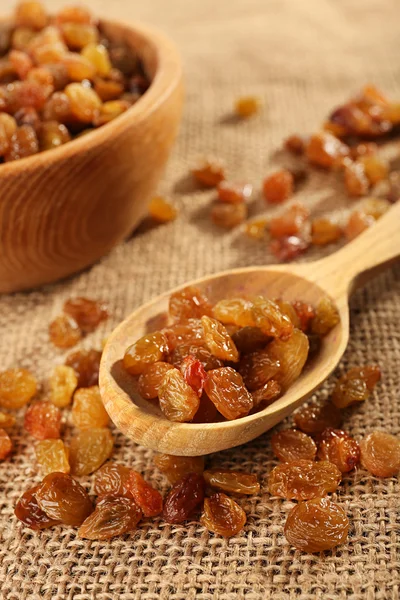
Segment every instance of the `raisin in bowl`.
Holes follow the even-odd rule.
[[[0,293],[27,289],[65,277],[92,264],[128,235],[143,217],[165,167],[179,124],[182,105],[182,71],[180,57],[173,44],[159,32],[138,24],[130,26],[108,21],[98,21],[98,27],[105,39],[130,49],[140,62],[144,81],[149,81],[148,89],[118,116],[108,122],[107,114],[96,127],[80,124],[77,129],[68,130],[66,143],[48,150],[44,139],[40,151],[28,156],[23,153],[20,159],[16,148],[16,159],[4,160],[0,165],[0,179],[2,190],[0,201]],[[32,111],[26,110],[17,124],[23,142],[31,143],[24,134],[34,127],[29,121]],[[93,88],[93,82],[84,81],[82,85],[72,77],[68,85]],[[54,139],[54,132],[47,126],[41,136]],[[1,21],[3,28],[12,21],[5,19]],[[126,95],[121,102],[130,101]],[[14,76],[9,85],[15,85]]]

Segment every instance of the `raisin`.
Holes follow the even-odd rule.
[[[204,504],[203,512],[200,519],[200,523],[208,530],[224,537],[230,537],[237,534],[243,529],[246,522],[246,515],[243,509],[232,499],[227,496],[223,493],[219,492],[210,497],[205,499]]]
[[[299,377],[307,360],[309,348],[309,342],[307,337],[302,331],[295,329],[291,337],[286,341],[278,339],[273,340],[268,346],[266,351],[272,360],[277,360],[280,364],[280,370],[274,375],[274,379],[282,386],[283,390],[287,390]]]
[[[41,127],[41,123],[39,115],[37,111],[34,108],[28,107],[27,108],[23,108],[19,110],[15,113],[15,119],[18,126],[27,125],[31,127],[35,130],[37,136]]]
[[[192,171],[192,175],[197,182],[206,187],[215,187],[219,184],[225,179],[225,168],[223,162],[215,158],[208,158],[199,163]]]
[[[124,84],[117,81],[106,80],[96,77],[94,81],[94,88],[96,92],[103,102],[105,102],[118,99],[123,94],[124,90]]]
[[[245,96],[238,98],[235,102],[235,113],[241,118],[248,118],[255,115],[259,112],[262,105],[260,98],[253,96]]]
[[[311,227],[312,245],[322,246],[330,244],[335,242],[339,240],[343,234],[342,229],[335,221],[329,218],[317,218],[312,220]]]
[[[242,378],[240,374],[230,367],[224,367],[209,371],[207,379],[205,383],[205,391],[218,410],[226,419],[231,420],[247,415],[253,406],[253,401],[251,396],[245,386]]]
[[[28,27],[16,27],[12,33],[11,38],[11,44],[13,48],[24,51],[28,50],[30,46],[32,41],[37,37],[37,33],[32,29]]]
[[[67,315],[60,315],[49,324],[49,337],[54,346],[64,349],[69,348],[77,344],[80,340],[82,336],[81,330],[75,320],[71,317]]]
[[[189,356],[191,356],[202,364],[205,370],[208,371],[223,366],[223,362],[219,359],[211,354],[209,350],[201,343],[184,343],[177,347],[172,353],[170,357],[170,362],[176,367],[181,368],[183,361]]]
[[[29,55],[24,52],[17,50],[12,50],[9,54],[9,59],[13,68],[17,74],[20,79],[24,79],[27,75],[30,70],[33,66],[33,63]]]
[[[365,195],[369,189],[369,182],[365,172],[364,164],[358,162],[354,162],[345,166],[344,173],[344,181],[346,189],[348,193],[351,197],[357,197]]]
[[[230,204],[239,204],[250,200],[252,195],[253,190],[253,186],[248,183],[238,183],[226,181],[222,181],[218,186],[217,191],[218,195],[218,199],[222,202]]]
[[[61,63],[57,63],[51,64],[52,63],[44,65],[46,66],[40,69],[40,73],[42,74],[45,72],[49,73],[51,77],[52,85],[55,91],[59,92],[63,90],[69,82],[68,72],[65,66]],[[39,69],[36,69],[36,78],[38,73]],[[48,102],[54,97],[53,95]]]
[[[101,100],[93,89],[84,86],[79,83],[71,83],[65,88],[65,92],[70,102],[70,108],[73,115],[82,123],[91,123],[96,115],[101,106]]]
[[[16,420],[15,416],[7,413],[0,412],[0,428],[5,429],[13,428],[16,423]]]
[[[380,431],[375,431],[368,435],[360,442],[361,458],[361,463],[364,468],[377,477],[391,477],[400,471],[400,441],[396,436]]]
[[[297,236],[284,236],[284,237],[273,239],[270,242],[269,248],[272,254],[280,261],[287,262],[292,260],[307,250],[310,244],[308,240]]]
[[[330,168],[336,165],[338,160],[349,155],[349,147],[333,135],[328,132],[321,132],[311,136],[306,146],[306,154],[308,159],[311,164],[324,168]]]
[[[107,427],[109,423],[109,418],[102,402],[98,386],[92,386],[94,387],[82,388],[75,391],[71,415],[73,424],[80,429],[85,429]]]
[[[203,315],[212,316],[212,307],[205,295],[197,288],[190,286],[172,294],[169,301],[169,315],[174,322],[186,321],[188,319],[195,318],[200,319]]]
[[[28,27],[34,29],[41,30],[47,25],[48,19],[46,12],[41,2],[30,0],[22,0],[17,6],[15,12],[15,23],[17,27]]]
[[[300,322],[299,328],[304,332],[308,332],[312,321],[315,316],[315,309],[310,304],[300,301],[296,301],[293,303],[293,307],[297,315]]]
[[[162,361],[168,351],[168,342],[166,336],[161,332],[156,332],[144,336],[137,341],[126,350],[123,361],[124,367],[131,375],[138,375],[142,373],[148,365],[157,362]]]
[[[206,470],[203,475],[206,483],[217,490],[229,493],[251,495],[258,494],[260,490],[260,485],[255,475],[233,470],[212,469],[210,470]]]
[[[163,517],[165,521],[172,524],[181,523],[187,520],[198,507],[204,499],[205,487],[205,483],[202,475],[195,473],[189,473],[175,483],[165,498],[163,510]]]
[[[176,456],[165,454],[159,454],[154,456],[154,463],[157,467],[167,478],[170,483],[174,484],[181,480],[185,476],[191,473],[196,473],[200,475],[204,472],[204,457],[198,457]]]
[[[311,435],[321,433],[328,428],[338,429],[342,421],[340,412],[334,405],[329,402],[326,403],[322,404],[313,403],[298,410],[294,415],[295,425],[302,431]]]
[[[41,510],[45,512],[47,516],[61,522],[66,525],[74,526],[78,526],[93,512],[93,506],[89,496],[84,488],[75,480],[70,475],[63,473],[51,473],[43,479],[41,484],[35,493],[37,502]]]
[[[387,162],[380,158],[376,156],[372,155],[368,155],[359,159],[359,162],[363,165],[365,174],[370,184],[373,185],[387,178],[389,172],[389,168]]]
[[[345,542],[348,536],[349,522],[347,517],[341,507],[332,502],[327,498],[319,498],[303,502],[301,502],[290,511],[286,522],[284,532],[287,540],[291,545],[300,550],[305,552],[312,553],[329,550]]]
[[[93,21],[92,17],[89,11],[85,8],[81,6],[66,6],[59,11],[56,16],[56,23],[59,24],[68,23],[72,23],[91,24]]]
[[[199,407],[200,402],[197,393],[193,390],[191,386],[187,384],[182,374],[178,369],[174,368],[166,372],[159,390],[159,394],[160,407],[165,416],[171,421],[180,422],[187,422],[192,420]]]
[[[264,297],[259,296],[254,299],[252,309],[252,313],[254,324],[266,335],[276,338],[288,339],[292,335],[294,328],[289,318],[281,312],[278,305]]]
[[[137,472],[132,470],[130,474],[129,483],[129,487],[133,498],[142,511],[145,517],[152,517],[161,513],[163,508],[163,500],[161,494],[154,488]]]
[[[78,531],[78,536],[85,539],[96,540],[105,540],[128,533],[134,530],[142,517],[142,512],[133,499],[124,497],[105,496],[98,503],[94,511],[86,519],[80,527]]]
[[[25,492],[18,501],[15,507],[14,513],[17,519],[33,530],[40,530],[55,526],[60,523],[60,519],[51,519],[39,506],[36,499],[36,493],[39,489],[41,485],[37,485]]]
[[[291,322],[295,328],[300,328],[300,320],[295,310],[293,305],[289,302],[284,300],[276,299],[274,302],[278,307],[282,314],[284,314]]]
[[[88,45],[95,45],[98,41],[98,31],[92,24],[83,23],[65,22],[60,25],[61,31],[64,39],[69,48],[73,50],[81,50]]]
[[[318,458],[331,462],[343,473],[353,470],[360,460],[360,451],[359,444],[348,434],[344,431],[330,428],[321,433],[318,449]]]
[[[127,111],[131,107],[130,103],[124,100],[112,100],[104,103],[101,107],[99,111],[95,116],[93,120],[93,124],[96,128],[110,122]],[[171,210],[173,208],[170,204]]]
[[[115,463],[106,463],[96,472],[94,482],[94,490],[97,496],[115,496],[132,497],[130,483],[131,468]]]
[[[381,377],[381,372],[379,367],[375,366],[367,366],[365,367],[355,367],[351,369],[338,380],[332,394],[332,402],[339,408],[344,408],[352,404],[365,400],[370,394]]]
[[[200,399],[200,403],[199,408],[196,413],[192,421],[194,423],[212,423],[216,421],[218,416],[221,417],[212,401],[209,398],[204,391]]]
[[[284,202],[292,196],[294,191],[294,181],[292,173],[286,169],[282,169],[273,173],[264,180],[263,185],[263,193],[266,201],[272,204],[279,204]]]
[[[0,153],[2,156],[6,153],[10,146],[11,139],[17,128],[17,124],[15,118],[11,116],[6,113],[0,112]]]
[[[232,204],[220,202],[217,202],[213,204],[211,211],[211,218],[214,224],[225,229],[233,229],[245,221],[248,215],[248,210],[247,205],[243,203],[237,204]]]
[[[36,394],[38,390],[38,383],[35,377],[30,372],[25,369],[10,369],[0,373],[0,406],[9,409],[19,409],[28,403]]]
[[[259,218],[248,222],[245,227],[245,231],[246,235],[252,239],[258,240],[264,238],[267,228],[268,224],[268,220],[263,218]]]
[[[140,395],[147,400],[151,400],[157,398],[159,388],[167,371],[168,371],[174,367],[168,363],[160,361],[147,366],[139,378],[138,383],[138,390]]]
[[[109,430],[105,428],[93,428],[81,431],[71,440],[70,449],[70,457],[71,473],[78,476],[90,474],[97,470],[112,454],[114,442],[111,434]]]
[[[10,49],[12,32],[11,26],[3,22],[0,26],[0,56],[2,56],[6,54],[9,50]]]
[[[164,198],[160,196],[152,197],[149,207],[149,213],[150,217],[159,222],[164,223],[172,221],[176,219],[177,215],[177,210],[169,201]]]
[[[94,331],[100,323],[108,318],[108,312],[105,306],[101,303],[97,301],[82,297],[68,299],[64,304],[64,312],[75,320],[82,331],[86,333]]]
[[[56,407],[63,408],[67,406],[71,403],[73,394],[78,385],[78,379],[73,368],[65,365],[57,365],[54,369],[52,374],[49,379],[50,395],[50,400]]]
[[[281,395],[282,389],[279,383],[271,378],[262,388],[258,389],[251,393],[252,398],[253,402],[253,407],[259,409],[268,406],[273,402]]]
[[[81,55],[92,63],[96,70],[96,73],[101,77],[107,77],[111,71],[112,67],[107,48],[100,44],[90,43],[83,48]]]
[[[338,310],[332,300],[326,296],[321,299],[316,308],[315,312],[315,316],[311,323],[311,329],[312,333],[322,336],[326,335],[340,322],[340,318]]]
[[[278,216],[271,219],[269,223],[269,231],[272,238],[282,238],[294,236],[297,236],[302,233],[309,216],[309,211],[301,202],[296,202],[286,209],[287,210]]]
[[[61,421],[61,413],[58,407],[47,401],[34,401],[28,408],[25,414],[24,421],[24,427],[27,432],[38,440],[53,439],[57,439],[60,437]]]
[[[112,64],[114,68],[121,72],[124,76],[128,77],[132,75],[138,65],[138,59],[129,47],[125,45],[119,44],[121,45],[114,45],[109,49],[110,59]]]
[[[278,373],[280,366],[280,362],[277,360],[270,357],[268,351],[264,350],[260,350],[247,355],[239,362],[239,371],[247,388],[251,391],[257,390],[261,388]]]
[[[63,92],[55,92],[47,101],[43,109],[43,121],[56,121],[62,123],[69,123],[73,118],[71,111],[71,104],[69,99],[67,95]]]
[[[309,460],[300,459],[294,462],[283,463],[274,468],[269,475],[268,486],[270,493],[275,496],[279,496],[288,499],[305,500],[322,496],[329,492],[334,492],[339,486],[341,479],[341,474],[338,468],[334,465],[327,461],[314,462]]]
[[[24,158],[32,155],[38,153],[39,149],[38,140],[35,132],[33,128],[27,125],[20,126],[10,139],[10,146],[5,155],[5,161],[8,162]]]
[[[12,442],[9,436],[5,430],[5,429],[0,428],[0,460],[3,460],[8,457],[12,450]]]
[[[166,327],[163,331],[167,338],[169,347],[172,351],[179,345],[183,343],[192,342],[203,342],[203,327],[200,319],[188,319],[187,321],[179,322]]]
[[[188,355],[183,361],[180,367],[183,377],[186,382],[196,393],[201,398],[205,381],[207,376],[204,368],[201,362],[193,357],[194,356]]]
[[[314,441],[311,437],[300,431],[295,429],[287,429],[274,434],[271,439],[272,450],[279,460],[286,463],[295,462],[299,460],[304,459],[311,461],[315,459],[317,450],[317,447]]]
[[[381,198],[375,198],[371,197],[364,200],[361,206],[362,212],[369,216],[373,217],[373,219],[377,220],[390,209],[391,204],[388,200]]]
[[[254,327],[255,325],[253,314],[252,312],[253,306],[252,302],[249,301],[242,298],[232,298],[219,301],[214,307],[214,317],[225,324],[232,324],[243,327],[250,326]]]
[[[69,473],[70,471],[69,460],[68,462],[69,453],[62,440],[56,439],[47,439],[37,443],[35,447],[36,460],[40,466],[43,477],[54,472]]]
[[[93,349],[89,350],[79,350],[68,355],[65,364],[73,368],[78,378],[78,387],[90,387],[98,384],[98,380],[99,368],[101,356],[101,352]]]
[[[363,142],[358,144],[350,149],[351,157],[353,160],[376,153],[378,149],[377,143],[371,142],[367,143]]]
[[[204,333],[204,339],[207,347],[213,355],[222,360],[237,362],[239,359],[239,354],[234,343],[228,333],[225,327],[217,320],[207,316],[203,316],[201,319]]]
[[[72,139],[65,125],[59,123],[54,121],[48,121],[50,122],[43,123],[40,129],[38,137],[39,141],[40,150],[43,151],[50,150],[58,147],[66,143]]]
[[[232,338],[240,354],[248,354],[264,348],[270,340],[270,337],[257,328],[247,326],[240,329],[232,334]]]
[[[301,155],[304,153],[307,141],[304,137],[297,134],[290,135],[285,141],[285,149],[293,154],[297,155]]]
[[[350,216],[344,230],[346,238],[350,241],[359,235],[364,231],[370,227],[375,223],[375,219],[370,215],[361,210],[355,210]]]

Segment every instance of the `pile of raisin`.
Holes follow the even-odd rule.
[[[17,5],[11,24],[1,24],[0,69],[0,162],[7,162],[30,156],[39,152],[56,148],[83,134],[108,123],[129,109],[143,94],[149,86],[142,61],[133,48],[120,41],[109,39],[100,23],[87,9],[77,6],[66,7],[50,17],[40,1],[23,0]]]
[[[157,401],[162,412],[167,419],[177,422],[211,422],[224,419],[233,420],[262,409],[272,403],[293,384],[300,375],[309,355],[309,336],[325,336],[340,321],[337,309],[328,298],[323,298],[316,308],[302,302],[273,301],[260,296],[251,299],[235,298],[221,300],[213,306],[199,288],[187,287],[171,296],[169,303],[169,324],[162,330],[147,334],[128,347],[122,360],[126,371],[137,379],[137,390],[145,400]]]
[[[52,343],[57,347],[61,349],[67,349],[76,345],[82,338],[86,334],[94,331],[100,323],[108,318],[108,312],[105,306],[100,302],[83,297],[77,297],[67,300],[64,304],[63,309],[63,313],[52,321],[49,326],[49,337]]]

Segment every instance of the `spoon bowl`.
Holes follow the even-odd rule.
[[[399,231],[400,227],[400,204],[391,209],[376,225],[339,251],[325,259],[306,264],[251,267],[223,272],[191,282],[159,296],[136,310],[113,331],[105,347],[100,368],[100,387],[104,404],[111,418],[118,428],[135,442],[163,453],[191,456],[208,454],[242,444],[260,435],[281,421],[310,396],[337,366],[347,346],[349,335],[349,315],[348,300],[349,294],[361,281],[361,275],[393,260],[400,255]],[[145,400],[138,394],[135,381],[123,368],[122,359],[128,346],[145,334],[165,326],[170,294],[191,284],[201,289],[213,304],[224,298],[243,296],[248,297],[259,295],[291,301],[302,300],[316,306],[323,296],[329,295],[336,305],[340,315],[340,323],[324,338],[320,351],[308,364],[299,378],[282,397],[261,411],[236,420],[205,424],[183,423],[172,422],[166,419],[156,403]]]

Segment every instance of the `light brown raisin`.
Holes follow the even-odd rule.
[[[204,385],[207,375],[204,367],[200,361],[189,355],[183,361],[180,367],[183,377],[186,382],[196,393],[200,397],[202,396]]]
[[[214,356],[203,344],[196,341],[196,343],[184,343],[177,347],[175,349],[170,356],[169,360],[176,368],[181,368],[183,362],[189,355],[200,362],[206,371],[218,368],[223,366],[223,361]]]
[[[255,326],[259,328],[264,334],[272,337],[285,339],[290,338],[294,330],[293,325],[289,318],[281,312],[278,305],[264,297],[259,296],[254,299],[252,309],[252,314]]]
[[[11,440],[8,434],[5,430],[1,428],[0,431],[0,460],[3,460],[9,456],[12,450],[13,445]]]
[[[176,209],[169,201],[164,198],[160,196],[152,197],[149,207],[149,213],[150,217],[159,222],[164,223],[172,221],[176,219],[178,213]]]
[[[64,6],[61,10],[57,12],[55,19],[57,24],[70,23],[74,23],[91,24],[93,20],[92,16],[87,8],[77,5],[71,6]]]
[[[268,220],[264,218],[260,218],[258,219],[254,219],[246,223],[245,230],[246,235],[252,239],[259,240],[264,238],[265,236],[268,224]]]
[[[43,477],[53,472],[70,473],[70,467],[68,459],[69,455],[69,452],[61,439],[46,439],[37,443],[35,447],[36,460],[40,467]]]
[[[190,473],[202,474],[204,470],[204,457],[196,457],[176,456],[165,454],[158,454],[154,456],[153,462],[157,467],[167,478],[170,483],[174,484]]]
[[[229,335],[225,327],[217,320],[207,316],[203,316],[201,320],[203,328],[205,344],[213,355],[222,360],[236,362],[239,360],[239,354],[235,345],[232,339]]]
[[[233,470],[215,469],[205,470],[203,475],[206,483],[217,490],[229,493],[249,495],[259,494],[260,489],[260,485],[256,476],[251,474]]]
[[[282,169],[271,174],[271,175],[264,179],[263,186],[263,192],[265,200],[272,204],[279,204],[284,202],[291,197],[294,191],[294,179],[292,173],[286,169]]]
[[[9,148],[4,157],[6,162],[17,160],[30,156],[39,152],[39,146],[36,134],[33,128],[27,125],[23,125],[18,128],[11,138]]]
[[[364,468],[377,477],[391,477],[400,471],[400,440],[396,436],[380,431],[375,431],[368,435],[360,442],[361,458],[361,463]]]
[[[298,236],[302,233],[309,218],[309,210],[300,202],[295,202],[282,213],[269,221],[269,231],[272,238],[287,238],[291,236]]]
[[[223,163],[218,159],[210,157],[211,158],[206,159],[201,162],[192,170],[192,174],[196,182],[197,182],[206,187],[216,187],[221,181],[225,179],[225,168]]]
[[[218,199],[222,202],[233,204],[242,203],[250,200],[252,195],[253,187],[250,183],[238,183],[227,181],[222,181],[218,186],[217,191],[218,195]]]
[[[67,315],[60,315],[49,324],[49,337],[54,346],[64,349],[69,348],[77,344],[80,340],[82,336],[81,330],[75,320],[71,317]]]
[[[253,402],[253,408],[260,409],[264,408],[268,406],[278,398],[282,394],[282,389],[279,383],[271,378],[263,387],[252,392],[251,394]]]
[[[332,402],[339,408],[344,408],[352,404],[365,400],[370,394],[381,377],[381,372],[379,366],[368,366],[364,367],[355,367],[350,370],[338,380],[332,394]]]
[[[296,429],[287,429],[274,434],[271,439],[272,450],[279,460],[286,463],[295,462],[302,459],[310,460],[311,461],[315,459],[317,450],[317,446],[312,438],[306,434]]]
[[[148,400],[154,399],[158,397],[158,391],[166,372],[173,368],[172,364],[160,361],[147,366],[139,378],[138,383],[138,391],[142,397]]]
[[[43,151],[50,150],[58,147],[70,141],[72,136],[69,133],[67,128],[62,124],[55,121],[47,121],[49,122],[42,123],[40,129],[38,136],[40,150]]]
[[[90,387],[98,384],[98,380],[99,368],[101,356],[101,352],[93,349],[89,350],[79,350],[68,355],[65,364],[73,368],[78,378],[78,387]]]
[[[312,244],[315,245],[322,246],[330,244],[335,242],[339,240],[343,233],[342,229],[339,224],[330,218],[323,217],[313,219],[311,226]]]
[[[243,223],[246,219],[248,215],[248,208],[245,203],[235,204],[231,204],[223,202],[215,202],[211,209],[211,219],[216,226],[227,229],[232,229]]]
[[[256,114],[261,110],[262,103],[259,97],[253,96],[244,96],[237,99],[234,106],[236,114],[241,118],[248,118]]]
[[[73,394],[76,388],[77,388],[78,380],[77,376],[73,368],[65,365],[57,365],[54,369],[52,374],[49,379],[50,395],[50,400],[56,407],[63,408],[67,406],[71,403]]]
[[[60,519],[51,519],[39,506],[36,499],[36,493],[41,485],[37,485],[25,492],[18,501],[15,507],[14,513],[17,519],[21,521],[25,525],[30,528],[37,531],[54,526],[60,523]]]
[[[81,431],[71,440],[70,447],[70,457],[71,473],[78,476],[87,475],[95,471],[111,456],[113,449],[114,441],[110,431],[106,428],[93,428]]]
[[[200,319],[188,319],[188,320],[172,324],[162,330],[167,338],[169,347],[172,351],[179,345],[183,343],[192,342],[203,341],[203,328]]]
[[[285,149],[293,154],[297,155],[301,155],[304,153],[307,141],[305,137],[297,134],[293,134],[285,140]]]
[[[35,493],[37,502],[41,510],[45,512],[47,516],[66,525],[74,526],[78,526],[93,512],[93,506],[89,496],[85,489],[75,480],[70,475],[63,473],[51,473],[43,479],[41,484]]]
[[[334,405],[329,402],[321,404],[319,403],[313,403],[307,406],[301,408],[295,412],[294,417],[295,425],[302,431],[311,435],[321,433],[328,428],[338,429],[342,421],[340,412]]]
[[[214,314],[214,317],[224,324],[233,324],[242,327],[254,327],[255,325],[252,309],[253,309],[253,303],[242,298],[232,298],[230,299],[225,299],[220,301],[215,305],[213,310]]]
[[[360,460],[360,448],[358,443],[348,434],[344,431],[336,429],[329,428],[322,432],[319,442],[318,451],[318,458],[333,463],[343,473],[353,470]]]
[[[165,357],[168,350],[168,342],[166,336],[161,332],[157,332],[143,336],[126,350],[123,361],[124,367],[131,375],[138,375],[142,373],[148,365],[157,362],[162,361]]]
[[[0,412],[0,428],[5,429],[9,429],[13,427],[16,423],[16,417],[13,415],[6,413]]]
[[[65,301],[63,311],[75,320],[82,331],[86,333],[94,331],[100,323],[108,318],[108,311],[103,303],[83,297],[76,297]]]
[[[267,350],[261,350],[248,354],[242,358],[239,364],[239,371],[248,390],[253,391],[257,390],[261,388],[278,373],[280,366],[281,366],[279,360],[272,358],[269,354]]]
[[[311,323],[311,332],[320,336],[325,336],[340,322],[340,318],[338,310],[332,300],[326,296],[321,299],[315,310],[315,316]]]
[[[205,528],[214,533],[226,537],[231,537],[238,534],[243,528],[246,522],[246,515],[243,509],[232,499],[227,496],[223,493],[219,492],[204,500],[203,514],[201,515],[200,522]]]
[[[263,349],[270,340],[270,337],[262,332],[259,328],[253,327],[243,327],[232,334],[232,338],[240,354],[243,355]]]
[[[205,383],[205,391],[218,410],[226,419],[231,420],[245,416],[249,413],[253,406],[253,401],[249,392],[246,388],[240,374],[230,367],[224,367],[209,371],[207,379]]]
[[[165,521],[172,524],[181,523],[190,518],[192,514],[202,502],[204,498],[205,488],[205,483],[202,475],[195,473],[190,473],[175,483],[165,498],[163,510],[163,517]]]
[[[85,23],[67,22],[63,22],[60,26],[63,37],[69,48],[73,50],[81,50],[89,44],[96,44],[98,41],[98,32],[97,28],[90,24]]]
[[[145,517],[152,517],[161,513],[163,508],[163,500],[161,494],[146,481],[138,472],[131,470],[129,480],[129,488],[133,498],[142,511]]]
[[[130,498],[122,497],[105,496],[97,503],[95,510],[86,519],[80,527],[78,531],[78,536],[85,539],[96,540],[105,540],[128,533],[134,530],[142,517],[142,512],[134,500]]]
[[[268,486],[270,493],[275,496],[279,496],[288,499],[306,500],[323,496],[327,493],[335,491],[339,486],[341,479],[341,473],[337,467],[328,461],[324,461],[316,462],[302,459],[294,462],[283,463],[274,468],[269,475]]]
[[[93,386],[91,387],[77,389],[74,395],[73,404],[71,414],[73,424],[80,429],[85,429],[107,427],[109,424],[109,418],[103,404],[98,386]]]
[[[374,217],[368,214],[362,210],[354,210],[350,215],[344,230],[346,238],[350,241],[359,235],[364,231],[370,227],[375,223]]]
[[[61,410],[49,401],[36,401],[29,405],[24,418],[24,427],[27,432],[38,440],[52,439],[56,439],[60,438],[61,422]]]
[[[23,0],[18,3],[15,12],[15,24],[19,27],[27,27],[38,30],[42,29],[47,25],[48,19],[45,9],[41,2],[30,0]]]
[[[38,390],[38,383],[35,377],[30,372],[25,369],[10,369],[0,373],[0,406],[9,409],[13,409],[17,410],[27,404],[36,394]]]
[[[205,295],[197,288],[190,286],[172,294],[169,301],[169,315],[174,322],[181,322],[193,318],[200,319],[203,315],[212,316],[212,307]]]
[[[97,496],[115,496],[132,497],[130,485],[130,481],[131,469],[125,466],[115,463],[110,462],[103,465],[100,469],[96,471],[94,482],[94,490]]]
[[[199,407],[200,402],[197,393],[193,390],[191,386],[187,384],[182,374],[178,369],[174,368],[165,373],[162,383],[159,388],[159,397],[160,407],[167,419],[177,422],[187,422],[192,420]]]
[[[307,360],[309,349],[309,342],[307,337],[302,331],[295,329],[291,337],[287,340],[274,339],[267,347],[266,351],[272,360],[277,360],[280,364],[280,369],[273,378],[282,386],[283,390],[287,390],[299,377]]]
[[[306,146],[306,154],[308,159],[311,164],[324,168],[331,168],[337,164],[338,159],[348,156],[349,152],[348,146],[342,142],[336,137],[328,132],[321,132],[311,136]]]
[[[359,162],[363,165],[365,174],[370,184],[373,185],[387,178],[389,172],[389,168],[387,162],[381,158],[374,155],[367,155],[360,158],[358,162]]]
[[[91,88],[86,87],[78,83],[71,83],[65,88],[65,92],[70,102],[70,109],[73,115],[82,123],[91,123],[96,115],[101,106],[102,102],[96,92]]]

